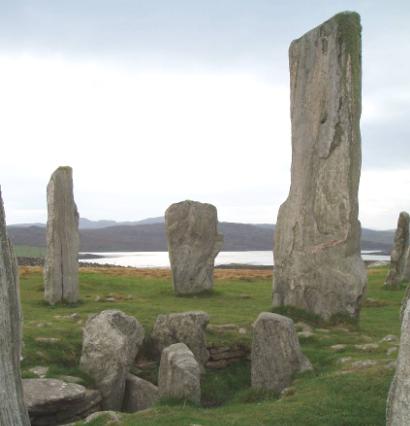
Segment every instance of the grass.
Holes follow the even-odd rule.
[[[399,309],[404,290],[390,291],[383,288],[383,282],[387,272],[385,268],[369,269],[368,300],[362,310],[360,321],[356,324],[333,325],[320,323],[315,318],[304,315],[303,321],[312,325],[314,336],[300,339],[303,350],[314,366],[314,371],[297,376],[293,384],[294,392],[289,396],[280,399],[276,394],[255,392],[250,389],[250,362],[245,360],[222,370],[208,370],[202,378],[202,408],[186,404],[162,403],[144,412],[121,415],[123,425],[236,425],[316,425],[385,425],[385,403],[393,371],[385,367],[397,354],[387,355],[387,349],[395,344],[379,341],[388,334],[399,335]],[[217,344],[250,343],[251,325],[261,311],[271,311],[271,275],[270,271],[244,270],[217,270],[214,293],[196,297],[174,297],[169,271],[163,270],[150,271],[119,268],[96,269],[85,268],[80,271],[81,302],[74,306],[48,306],[43,301],[42,273],[40,267],[21,268],[21,296],[24,315],[24,359],[22,363],[23,377],[32,377],[31,368],[35,366],[50,366],[48,377],[72,375],[81,377],[86,385],[93,386],[92,380],[78,370],[81,348],[81,329],[88,315],[106,309],[119,309],[135,317],[143,324],[148,336],[158,314],[194,310],[204,310],[210,315],[210,324],[234,324],[247,330],[246,334],[213,330],[207,334],[208,342]],[[354,368],[350,362],[340,364],[341,357],[351,357],[353,361],[373,359],[379,364],[363,369]],[[358,349],[353,345],[378,342],[379,347],[369,352]],[[141,372],[140,376],[156,382],[157,367]],[[55,343],[36,341],[38,337],[58,338]],[[346,344],[345,349],[338,353],[330,348],[336,344]],[[106,420],[100,419],[88,424],[95,426],[108,424]],[[301,313],[288,310],[287,314],[298,319]]]

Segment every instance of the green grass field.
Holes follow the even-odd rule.
[[[43,258],[45,255],[46,249],[42,247],[38,247],[22,245],[16,245],[12,248],[14,248],[15,254],[18,257],[24,257]]]
[[[122,425],[213,425],[307,425],[366,425],[373,426],[385,424],[385,406],[388,389],[394,370],[389,366],[398,353],[387,355],[386,351],[398,342],[379,342],[387,334],[399,335],[399,310],[403,291],[388,291],[382,288],[386,268],[369,269],[368,297],[357,325],[346,324],[336,325],[312,324],[314,336],[300,340],[304,352],[314,365],[314,371],[295,377],[293,394],[283,398],[270,394],[257,394],[250,389],[250,362],[245,360],[222,370],[208,370],[202,378],[202,396],[205,406],[198,407],[187,404],[161,403],[151,409],[139,413],[122,415]],[[248,271],[218,271],[214,293],[205,296],[184,298],[174,296],[168,271],[147,272],[124,269],[83,269],[80,274],[81,290],[81,301],[78,305],[50,307],[43,302],[42,274],[39,268],[21,268],[21,296],[24,315],[24,359],[22,363],[23,377],[34,377],[29,368],[36,366],[50,366],[47,377],[57,377],[64,374],[82,377],[86,385],[92,386],[92,381],[78,369],[81,347],[81,328],[88,315],[107,309],[119,309],[135,317],[143,324],[148,336],[158,314],[194,310],[205,310],[210,316],[210,324],[235,324],[246,329],[248,334],[209,332],[207,337],[209,342],[230,344],[234,342],[251,343],[250,326],[261,311],[270,311],[271,291],[271,279],[268,272]],[[368,352],[355,348],[354,344],[377,343],[379,347]],[[157,369],[143,370],[141,376],[155,382]],[[367,368],[360,368],[353,363],[360,360],[375,360],[376,364]],[[336,352],[330,348],[337,343],[347,345],[343,351]],[[100,419],[88,424],[95,426],[109,424]],[[55,338],[54,342],[36,341],[38,337]],[[342,364],[340,358],[352,357]],[[80,316],[70,317],[74,312]]]

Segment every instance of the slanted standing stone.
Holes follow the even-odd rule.
[[[47,202],[48,210],[47,233],[47,250],[45,262],[44,276],[45,280],[45,299],[51,304],[62,302],[76,303],[79,297],[78,272],[79,234],[78,228],[79,224],[79,217],[73,194],[73,186],[72,171],[71,167],[59,167],[52,175],[47,188]]]
[[[275,269],[273,287],[273,306],[293,306],[316,314],[327,320],[336,314],[357,317],[366,287],[367,280],[365,267],[360,254],[360,223],[358,219],[358,189],[361,165],[361,147],[359,122],[361,113],[361,34],[360,17],[357,13],[346,12],[337,15],[293,42],[290,49],[292,149],[291,186],[288,198],[280,208],[275,231],[275,245],[274,249]]]
[[[185,201],[170,205],[165,214],[166,230],[168,242],[168,249],[172,271],[174,291],[178,295],[185,295],[194,294],[213,289],[213,279],[214,261],[223,244],[223,236],[218,233],[217,228],[218,222],[216,209],[213,205],[190,201]]]
[[[2,198],[0,189],[0,425],[29,426],[30,422],[24,402],[23,397],[22,383],[20,373],[21,320],[21,315],[19,295],[19,282],[17,265],[12,246],[7,235],[4,210]]]
[[[159,394],[158,387],[149,382],[131,374],[127,375],[124,399],[123,404],[123,411],[131,413],[149,408],[157,402],[159,398]]]
[[[209,321],[209,317],[206,312],[198,311],[179,313],[158,316],[151,334],[151,339],[156,352],[159,356],[162,353],[163,349],[174,343],[185,343],[193,353],[196,359],[203,368],[208,360],[209,354],[207,347],[205,331],[207,325]]]
[[[390,270],[389,271],[385,281],[385,286],[388,288],[399,288],[401,282],[404,277],[404,274],[406,265],[409,246],[409,224],[410,218],[408,212],[401,212],[399,216],[398,223],[394,239],[394,245],[391,254]]]
[[[254,389],[271,390],[279,393],[290,384],[295,373],[311,370],[312,366],[310,362],[303,354],[301,350],[295,328],[292,320],[286,317],[272,313],[261,313],[253,325],[252,351],[251,354],[251,384]]]
[[[83,330],[83,344],[80,362],[80,368],[93,378],[102,395],[102,409],[107,410],[115,410],[119,411],[122,407],[124,395],[126,378],[130,367],[143,343],[144,335],[144,329],[136,319],[117,310],[106,310],[89,318]]]
[[[170,346],[163,350],[160,363],[159,376],[158,380],[159,394],[161,399],[167,399],[189,401],[199,404],[201,395],[200,384],[200,367],[193,354],[185,344],[181,343],[177,343]]]
[[[391,384],[387,402],[386,425],[389,426],[399,426],[410,425],[410,345],[410,301],[408,301],[404,311],[401,327],[401,332],[399,354],[398,354],[396,371],[393,380]]]

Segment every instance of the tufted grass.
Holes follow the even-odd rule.
[[[311,324],[314,333],[312,337],[300,339],[303,350],[314,366],[314,371],[295,377],[293,395],[281,398],[274,394],[253,392],[250,388],[250,361],[243,361],[220,371],[210,370],[202,377],[202,408],[186,404],[162,403],[141,413],[122,415],[122,425],[213,425],[316,425],[385,425],[385,402],[393,371],[385,367],[397,354],[387,355],[386,351],[396,343],[379,342],[387,334],[399,335],[399,310],[404,288],[399,291],[388,291],[382,287],[387,270],[381,267],[369,269],[368,298],[358,323],[333,325],[318,323],[315,318],[303,317],[303,322]],[[202,309],[210,314],[210,325],[233,324],[246,329],[246,333],[213,331],[208,333],[208,341],[217,344],[250,343],[251,325],[261,311],[270,311],[271,289],[270,273],[246,270],[218,272],[213,293],[197,297],[174,297],[168,271],[143,271],[121,268],[108,269],[84,268],[80,272],[81,302],[73,306],[49,306],[43,302],[42,271],[38,268],[21,268],[21,296],[24,315],[24,358],[22,366],[23,377],[33,377],[30,368],[37,366],[50,366],[48,377],[72,375],[81,377],[86,385],[92,386],[92,380],[78,370],[81,348],[81,328],[88,315],[106,309],[119,309],[137,318],[149,333],[158,314]],[[374,359],[378,364],[370,368],[356,369],[349,363],[341,365],[338,360],[343,357],[351,357],[353,361]],[[357,349],[354,344],[378,343],[380,347],[370,352]],[[142,377],[156,382],[157,368],[140,372]],[[346,349],[336,353],[329,347],[336,344],[346,344]],[[58,338],[57,342],[37,342],[37,337]],[[95,426],[108,424],[103,418],[88,424]],[[298,320],[298,312],[287,312]],[[114,297],[114,301],[103,301],[108,297]],[[80,317],[70,318],[72,313],[77,313]]]

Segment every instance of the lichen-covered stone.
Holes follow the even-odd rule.
[[[21,312],[19,296],[19,281],[17,263],[12,246],[7,234],[4,208],[0,189],[0,425],[26,426],[30,425],[29,419],[23,398],[22,384],[20,374],[21,336]]]
[[[316,314],[327,320],[334,315],[357,317],[366,287],[367,279],[365,267],[360,254],[360,223],[358,219],[358,189],[361,165],[360,117],[361,113],[361,29],[359,16],[355,13],[346,12],[337,15],[293,42],[289,49],[291,85],[292,161],[290,194],[280,208],[275,231],[275,245],[274,249],[275,269],[273,287],[273,306],[293,306]]]
[[[223,244],[223,237],[217,231],[218,222],[216,209],[213,205],[191,201],[184,201],[170,205],[165,214],[166,231],[167,235],[169,256],[172,270],[173,284],[175,293],[179,295],[186,295],[199,293],[213,289],[213,279],[214,261]]]
[[[312,369],[311,362],[302,354],[294,325],[291,319],[277,314],[264,312],[260,314],[253,325],[252,351],[251,354],[251,384],[253,389],[272,390],[278,393],[290,385],[294,374]]]
[[[157,402],[159,398],[159,394],[158,387],[151,383],[138,377],[128,373],[126,380],[125,392],[124,396],[123,407],[123,411],[131,413],[149,408]]]
[[[387,403],[386,422],[386,426],[399,426],[410,425],[410,301],[408,301],[404,310],[401,328],[400,344],[396,370],[393,380],[390,387]]]
[[[200,367],[193,354],[185,344],[181,343],[176,343],[164,349],[162,353],[160,364],[158,383],[160,398],[173,400],[190,401],[199,404],[201,395],[200,382]]]
[[[126,378],[130,367],[143,343],[144,335],[144,329],[136,319],[117,310],[106,310],[89,318],[83,330],[83,344],[80,362],[80,368],[93,378],[97,388],[102,393],[102,409],[119,411],[122,408]]]
[[[198,311],[178,313],[164,315],[159,315],[156,320],[151,336],[153,347],[159,357],[163,349],[175,343],[185,343],[193,353],[197,361],[203,366],[208,362],[209,354],[207,348],[205,330],[210,318],[206,312]]]
[[[399,288],[400,284],[404,277],[409,247],[409,227],[410,217],[407,212],[401,212],[399,216],[397,227],[395,234],[393,247],[391,254],[390,268],[387,276],[385,280],[385,286],[389,288]]]
[[[59,167],[51,176],[47,189],[47,204],[48,210],[47,233],[47,249],[45,261],[44,275],[45,287],[45,300],[52,304],[61,302],[76,303],[79,297],[78,272],[79,230],[79,216],[76,205],[74,201],[72,171],[71,167]]]

